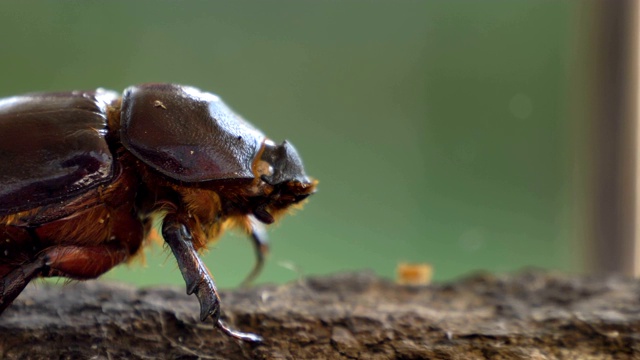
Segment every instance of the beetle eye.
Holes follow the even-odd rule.
[[[273,166],[266,161],[262,160],[261,160],[257,162],[256,167],[256,171],[257,175],[259,175],[264,182],[264,176],[272,176],[274,172],[274,170]]]

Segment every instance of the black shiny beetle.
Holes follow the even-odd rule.
[[[169,84],[144,84],[126,89],[122,97],[111,91],[104,90],[30,94],[0,99],[0,313],[10,304],[33,278],[58,276],[74,279],[95,278],[138,253],[145,238],[149,235],[154,219],[162,219],[162,235],[173,253],[186,283],[188,294],[195,293],[200,303],[202,322],[211,316],[216,326],[230,336],[249,341],[260,341],[259,336],[230,329],[220,319],[219,299],[213,279],[196,252],[216,238],[228,227],[237,226],[251,234],[257,255],[256,265],[247,280],[253,279],[261,269],[268,246],[263,224],[269,224],[292,205],[300,202],[315,191],[316,181],[307,177],[296,150],[287,142],[277,145],[227,107],[218,97],[192,87]]]

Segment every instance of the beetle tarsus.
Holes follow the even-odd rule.
[[[229,328],[222,320],[218,320],[214,325],[224,333],[229,336],[245,342],[256,343],[260,343],[264,340],[262,337],[255,334],[242,332]]]

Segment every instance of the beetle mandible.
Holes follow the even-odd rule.
[[[271,224],[290,207],[302,201],[315,191],[316,181],[306,176],[299,155],[290,143],[276,144],[226,106],[217,96],[191,87],[172,84],[144,84],[127,88],[122,95],[104,89],[54,93],[36,93],[0,99],[0,313],[14,300],[31,280],[37,277],[62,277],[79,280],[95,278],[138,253],[155,220],[160,220],[163,238],[175,257],[186,284],[188,294],[196,294],[200,304],[200,320],[212,318],[216,326],[230,336],[249,341],[260,341],[260,336],[231,329],[220,320],[220,302],[214,281],[197,252],[229,227],[238,227],[250,234],[256,253],[256,263],[247,280],[253,279],[261,270],[268,247],[264,224]]]

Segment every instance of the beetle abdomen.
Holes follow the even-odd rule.
[[[113,159],[105,138],[107,127],[106,106],[119,96],[115,93],[103,90],[54,93],[36,93],[13,97],[0,100],[0,185],[0,214],[9,214],[66,199],[75,196],[110,180],[113,175]]]

